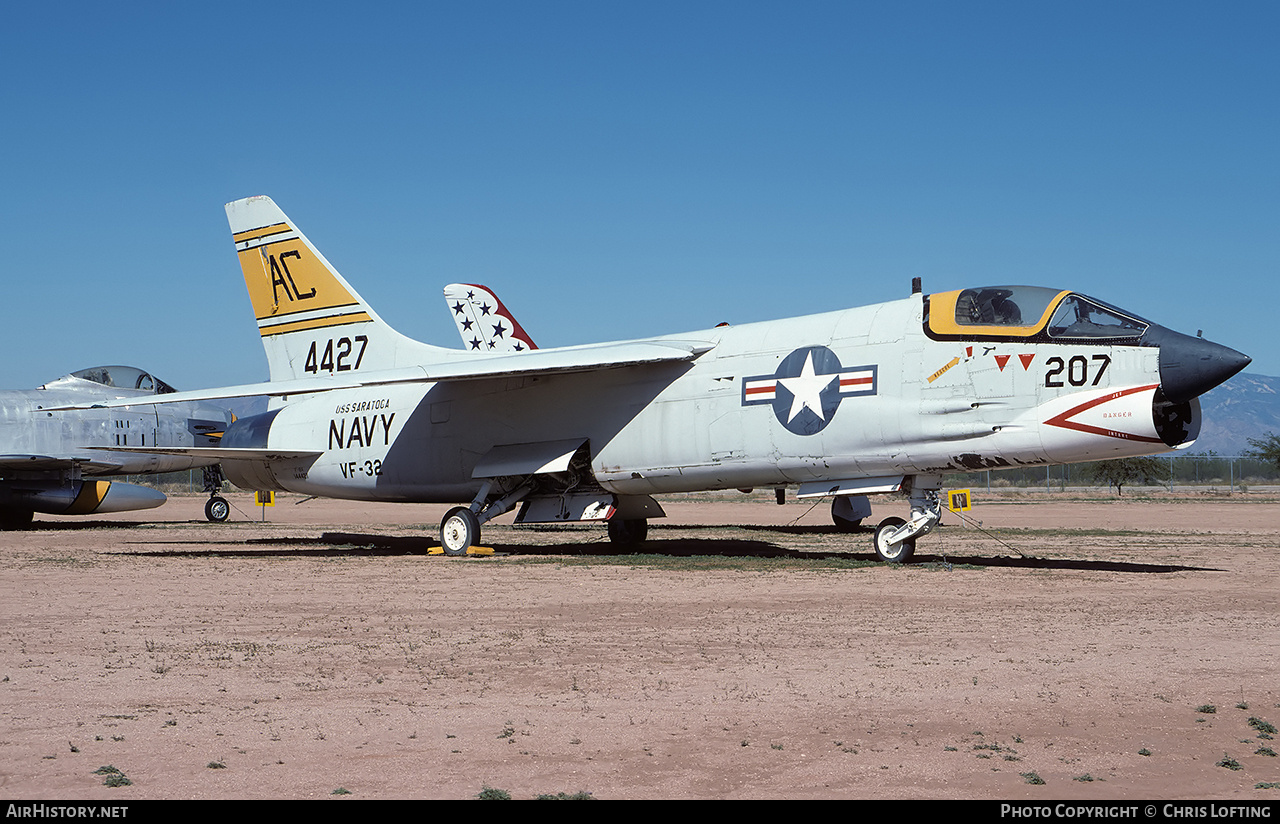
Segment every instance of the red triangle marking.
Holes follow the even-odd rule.
[[[1004,369],[1010,359],[1011,355],[996,355],[995,358],[996,361],[1001,372]]]
[[[1019,357],[1025,370],[1028,370],[1035,356],[1034,354],[1020,354]]]

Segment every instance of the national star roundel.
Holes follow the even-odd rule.
[[[784,358],[773,375],[746,378],[743,382],[743,406],[770,404],[778,420],[789,432],[804,436],[817,434],[829,424],[844,398],[877,394],[877,365],[844,368],[833,351],[823,346],[798,348]]]

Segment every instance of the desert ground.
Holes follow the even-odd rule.
[[[230,523],[205,523],[201,497],[176,497],[159,510],[83,519],[38,516],[34,530],[0,534],[0,689],[6,722],[0,737],[0,793],[9,798],[134,800],[160,798],[465,799],[500,790],[515,798],[585,794],[601,799],[1205,799],[1273,802],[1280,793],[1280,497],[1274,494],[1038,493],[976,491],[971,524],[949,515],[906,567],[874,564],[869,533],[835,533],[825,503],[776,505],[769,495],[664,498],[669,518],[654,522],[643,554],[618,556],[600,527],[513,527],[508,517],[486,526],[482,539],[493,555],[454,559],[430,554],[443,507],[284,499],[264,511],[238,493]],[[906,513],[902,499],[873,499],[873,520]]]

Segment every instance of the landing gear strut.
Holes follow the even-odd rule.
[[[917,537],[929,534],[941,520],[941,504],[939,494],[941,483],[941,476],[913,476],[910,480],[909,498],[911,506],[911,519],[906,521],[897,517],[886,518],[878,526],[872,539],[877,558],[887,563],[908,563],[913,556]]]

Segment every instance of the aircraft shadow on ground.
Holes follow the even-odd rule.
[[[636,547],[621,548],[605,539],[541,543],[493,542],[496,556],[614,557],[633,554],[686,558],[700,557],[874,561],[872,551],[808,551],[779,546],[769,541],[714,537],[662,537],[658,536]],[[365,533],[327,532],[315,537],[258,538],[235,541],[203,542],[207,549],[142,549],[113,553],[146,557],[370,557],[425,556],[439,549],[435,536],[391,536]],[[1042,570],[1064,570],[1150,574],[1223,571],[1215,568],[1138,562],[1019,556],[942,555],[918,551],[911,565]],[[748,531],[806,535],[845,535],[852,541],[864,541],[871,530],[841,534],[823,526],[737,527]],[[682,531],[723,530],[727,526],[671,527]],[[540,527],[542,533],[558,531],[584,533],[572,527]],[[146,542],[147,547],[159,547],[163,542],[190,546],[191,541]]]

